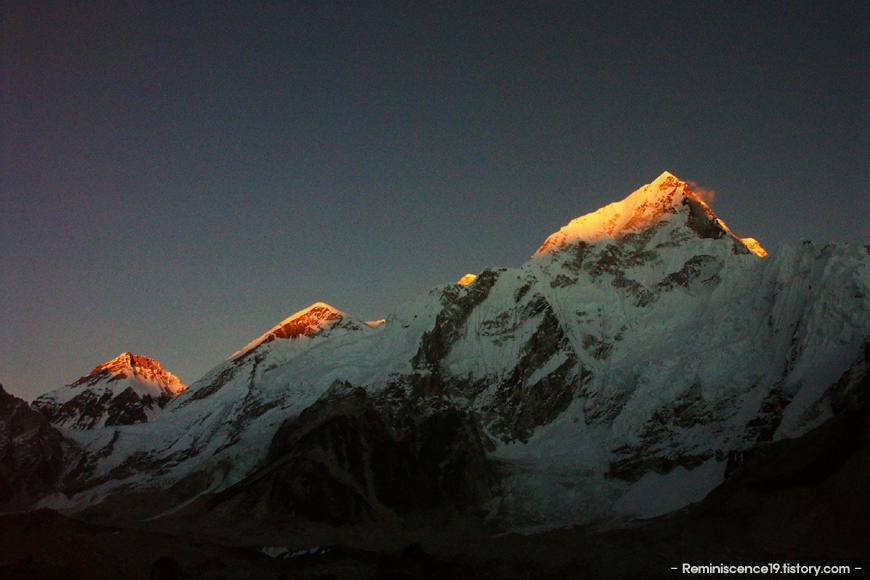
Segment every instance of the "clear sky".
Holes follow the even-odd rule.
[[[25,399],[68,383],[125,350],[155,358],[188,384],[291,313],[321,300],[366,320],[384,318],[397,305],[434,286],[489,267],[518,266],[531,256],[547,236],[572,219],[625,196],[666,170],[717,193],[712,208],[738,235],[756,237],[768,250],[801,240],[870,243],[870,183],[867,2],[648,2],[525,2],[223,2],[8,1],[2,6],[2,156],[0,168],[0,383]]]

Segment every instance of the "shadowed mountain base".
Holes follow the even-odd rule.
[[[630,528],[606,531],[577,528],[524,536],[511,534],[471,542],[450,540],[449,531],[400,550],[378,552],[343,546],[327,546],[272,558],[253,548],[222,546],[184,534],[179,536],[83,523],[46,510],[0,517],[0,579],[148,578],[158,559],[171,558],[192,579],[244,578],[313,580],[326,578],[393,579],[562,578],[680,578],[682,563],[745,565],[777,562],[852,567],[849,578],[867,577],[869,557],[867,523],[870,519],[870,500],[866,493],[870,480],[870,432],[866,405],[835,418],[802,438],[770,444],[748,457],[734,458],[736,473],[702,502],[671,516],[639,523]]]

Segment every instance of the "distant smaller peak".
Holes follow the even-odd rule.
[[[458,281],[458,284],[463,285],[468,285],[475,281],[477,277],[476,275],[469,273],[464,276]]]
[[[310,306],[295,313],[281,322],[275,330],[279,327],[284,326],[290,323],[296,323],[308,327],[320,327],[326,322],[339,320],[349,316],[344,312],[324,302],[316,302]]]
[[[159,361],[145,356],[134,355],[132,352],[126,351],[107,362],[97,366],[88,374],[82,377],[70,386],[92,384],[93,380],[102,380],[106,375],[119,378],[143,377],[149,380],[159,377],[158,381],[164,385],[163,389],[173,395],[182,391],[187,387],[177,377],[165,369]]]
[[[344,312],[323,302],[316,302],[310,306],[299,311],[291,315],[270,331],[275,332],[288,325],[293,324],[308,328],[322,326],[324,322],[335,320],[347,316]]]
[[[302,337],[312,337],[327,329],[337,325],[343,328],[361,329],[367,325],[357,320],[346,313],[323,302],[317,302],[291,315],[267,332],[233,354],[230,359],[236,358],[257,348],[261,345],[269,343],[277,339],[296,339]]]

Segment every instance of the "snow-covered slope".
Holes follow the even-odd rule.
[[[155,360],[125,352],[114,359],[96,367],[92,372],[75,382],[40,396],[33,403],[33,407],[46,415],[53,424],[66,428],[87,429],[136,423],[148,421],[174,397],[187,387],[176,377],[167,371]]]
[[[99,465],[97,475],[111,474],[112,479],[134,474],[136,480],[151,479],[155,468],[166,481],[175,481],[207,466],[212,486],[229,485],[247,473],[267,452],[271,438],[288,414],[297,414],[315,401],[331,384],[330,370],[365,358],[366,337],[376,332],[372,326],[326,304],[319,302],[290,316],[217,366],[175,398],[151,424],[134,426],[116,433],[93,433],[81,438],[98,448],[109,441],[113,450],[112,455]],[[347,348],[346,355],[335,354]]]
[[[446,441],[466,441],[486,457],[443,459],[459,470],[450,476],[464,481],[486,471],[482,462],[496,460],[499,490],[487,495],[489,515],[513,526],[567,524],[598,519],[664,513],[699,499],[724,478],[731,458],[764,442],[804,434],[846,407],[870,351],[870,259],[867,247],[803,244],[766,253],[755,240],[737,238],[687,184],[666,173],[621,201],[574,221],[548,239],[529,262],[515,269],[487,269],[458,283],[442,285],[404,305],[375,327],[321,303],[297,313],[238,352],[182,393],[151,423],[78,435],[96,457],[92,490],[70,499],[74,505],[86,505],[116,489],[163,489],[184,483],[187,497],[269,477],[309,481],[309,489],[342,489],[342,497],[364,513],[380,514],[390,502],[361,482],[394,476],[371,445],[401,446],[422,440],[426,416],[449,417],[455,427],[472,419],[479,428],[443,436]],[[303,439],[310,456],[279,457],[274,450],[278,431]],[[306,423],[308,408],[317,408],[318,425]],[[347,453],[357,453],[364,465],[350,466]],[[294,505],[305,505],[305,497],[289,497],[281,496]],[[468,484],[437,489],[473,489]],[[361,432],[377,424],[378,434]]]

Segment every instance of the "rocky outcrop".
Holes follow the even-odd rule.
[[[423,408],[413,402],[390,396],[371,398],[365,390],[337,382],[321,399],[298,416],[285,421],[273,438],[267,457],[259,469],[239,483],[216,496],[211,502],[215,508],[290,516],[334,525],[395,518],[426,510],[460,510],[479,505],[490,498],[495,488],[495,471],[486,456],[487,441],[474,417],[454,407]]]
[[[24,401],[8,393],[0,386],[0,508],[19,509],[30,506],[37,500],[56,489],[60,484],[64,475],[81,457],[80,452],[55,429],[42,414],[34,410]]]

